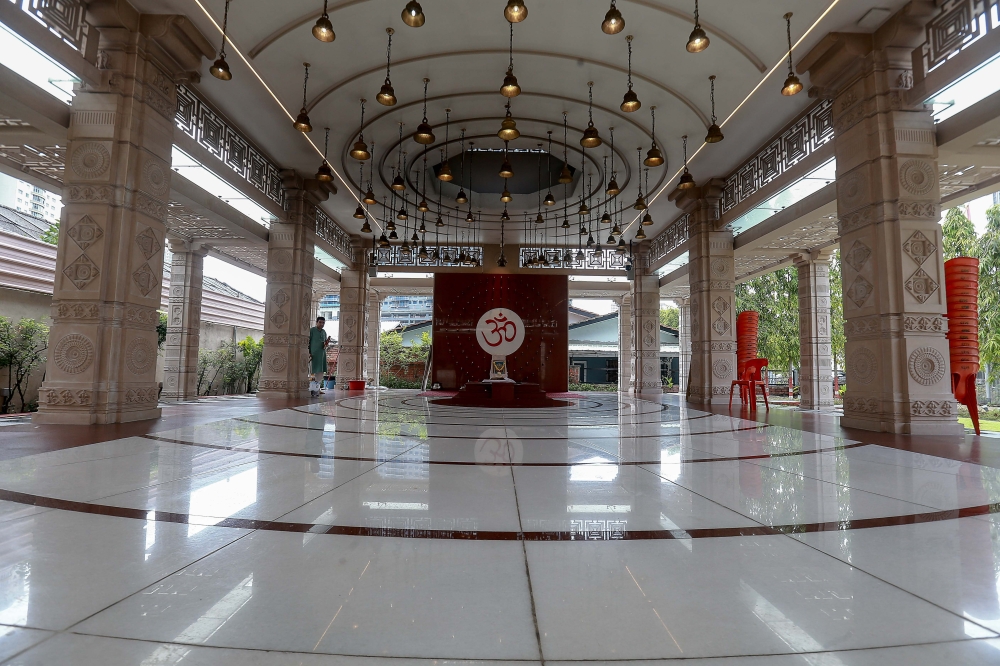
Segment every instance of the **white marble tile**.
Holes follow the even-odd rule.
[[[842,533],[827,532],[795,535],[801,541],[886,581],[943,607],[968,620],[967,633],[974,637],[982,636],[987,628],[1000,633],[1000,517],[994,516],[991,521],[971,518],[847,531]]]
[[[380,657],[359,657],[305,653],[231,649],[130,640],[75,634],[62,634],[8,662],[3,666],[383,666],[387,661]],[[442,666],[524,666],[537,662],[523,661],[513,662],[495,661],[436,659],[429,663]],[[429,662],[423,659],[392,659],[392,666],[428,666]]]
[[[1000,640],[989,639],[897,647],[790,655],[747,656],[701,659],[697,660],[698,666],[943,666],[982,666],[1000,663]],[[582,661],[563,661],[547,659],[546,664],[552,666],[625,666],[661,666],[672,663],[684,663],[659,660],[640,660],[627,662],[594,660]]]
[[[784,470],[852,489],[888,496],[935,509],[946,509],[987,505],[1000,501],[1000,470],[968,463],[960,463],[957,469],[944,465],[941,470],[906,466],[876,462],[853,456],[851,449],[821,456],[800,456],[754,460],[753,463],[771,468]]]
[[[607,463],[556,467],[518,467],[513,470],[522,525],[526,532],[584,532],[604,526],[605,531],[682,531],[697,528],[742,527],[760,525],[750,519],[653,474],[639,466]]]
[[[516,542],[458,542],[446,540],[373,538],[258,532],[190,566],[82,623],[77,629],[86,633],[214,646],[389,657],[537,659],[538,655],[521,544]]]
[[[14,656],[43,641],[52,636],[53,632],[37,629],[0,625],[0,662]]]
[[[8,501],[0,501],[0,523],[20,519],[50,510],[46,508],[32,505]]]
[[[964,622],[954,615],[781,535],[750,538],[695,539],[689,544],[673,541],[527,543],[531,580],[545,660],[687,658],[849,649],[966,638]]]
[[[484,531],[518,532],[518,513],[510,467],[502,466],[490,467],[454,465],[430,465],[417,461],[393,461],[379,467],[281,517],[281,521],[410,530],[434,530],[475,532]]]
[[[139,520],[53,510],[23,519],[0,524],[0,570],[4,571],[6,607],[0,609],[0,623],[46,629],[61,630],[114,603],[246,534],[243,530]]]
[[[133,455],[91,459],[48,467],[43,454],[15,460],[0,468],[0,489],[78,501],[89,501],[115,494],[222,470],[260,459],[259,454],[213,450],[154,441],[154,446]]]
[[[243,518],[261,520],[272,520],[297,508],[373,469],[377,463],[366,461],[340,460],[324,460],[294,457],[270,456],[258,460],[175,481],[101,498],[98,503],[106,505],[187,514],[210,520],[207,524],[228,518]]]
[[[833,522],[914,514],[929,511],[928,507],[872,493],[849,489],[837,484],[825,482],[790,472],[741,461],[717,462],[679,465],[668,462],[643,467],[662,477],[724,506],[764,524],[783,526]],[[832,465],[832,459],[824,459],[825,463]]]

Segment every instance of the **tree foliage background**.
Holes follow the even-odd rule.
[[[994,205],[986,211],[986,227],[984,233],[975,243],[973,256],[978,256],[980,260],[979,309],[980,341],[980,357],[991,383],[1000,377],[1000,205]],[[954,226],[959,232],[966,226],[960,222]]]
[[[421,338],[415,341],[409,346],[404,346],[402,334],[397,331],[384,331],[380,337],[379,362],[380,384],[392,388],[419,388],[419,383],[412,387],[413,382],[399,379],[396,374],[410,363],[426,362],[431,348],[431,335],[426,332],[422,333]]]
[[[759,313],[758,356],[769,359],[769,371],[782,372],[792,367],[797,367],[800,360],[798,302],[798,281],[797,270],[793,267],[778,270],[737,285],[734,291],[737,313],[745,311],[755,311]]]
[[[20,401],[21,412],[32,411],[37,408],[37,402],[26,401],[26,393],[31,374],[45,363],[49,332],[49,327],[42,321],[24,317],[15,323],[12,319],[0,316],[0,367],[8,369],[8,387],[14,395],[16,393]]]
[[[676,330],[679,328],[679,309],[675,307],[666,307],[660,309],[659,313],[660,325]]]

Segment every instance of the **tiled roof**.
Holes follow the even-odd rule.
[[[35,240],[40,240],[43,233],[48,230],[50,223],[43,219],[24,214],[12,208],[0,205],[0,230],[34,239]]]

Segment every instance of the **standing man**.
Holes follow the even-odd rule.
[[[327,368],[326,355],[326,349],[329,339],[324,330],[325,318],[321,316],[316,318],[316,325],[310,329],[309,344],[309,350],[311,359],[310,370],[310,393],[314,396],[324,392],[322,380]]]

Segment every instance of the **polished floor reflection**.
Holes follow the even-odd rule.
[[[661,404],[610,394],[593,394],[560,408],[487,410],[440,406],[412,391],[384,391],[359,397],[340,394],[296,407],[265,412],[248,400],[241,416],[0,461],[0,664],[21,666],[318,665],[462,663],[588,663],[694,660],[698,665],[878,666],[1000,663],[1000,469],[844,438],[838,428],[798,429],[694,410],[665,394]]]

